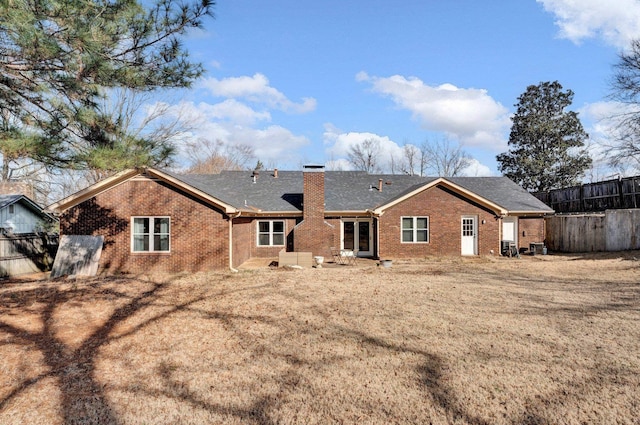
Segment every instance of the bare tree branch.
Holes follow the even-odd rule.
[[[429,164],[426,168],[435,173],[435,175],[443,177],[452,177],[460,175],[463,170],[469,166],[471,158],[462,148],[460,145],[452,145],[451,141],[445,138],[432,143],[424,143],[423,148],[424,154],[422,159]]]
[[[370,138],[350,147],[348,154],[348,161],[358,170],[370,173],[375,173],[381,170],[379,163],[381,152],[380,141],[377,139]]]

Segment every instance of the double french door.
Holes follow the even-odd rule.
[[[372,248],[372,226],[370,220],[342,220],[342,249],[353,250],[357,252],[358,256],[369,256],[373,255]]]

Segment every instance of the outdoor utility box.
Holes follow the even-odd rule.
[[[530,243],[529,248],[529,252],[531,255],[542,254],[543,254],[544,248],[544,243]]]

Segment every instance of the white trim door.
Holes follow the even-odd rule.
[[[461,221],[461,255],[465,256],[468,255],[477,255],[477,216],[462,216]]]
[[[341,249],[355,250],[358,256],[365,256],[365,257],[373,255],[372,244],[373,233],[371,220],[345,219],[342,222],[342,228]]]
[[[517,221],[517,217],[509,216],[502,219],[502,240],[512,242],[517,244],[518,240],[517,241],[518,231],[517,226],[518,222]]]

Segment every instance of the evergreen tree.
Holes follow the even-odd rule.
[[[572,103],[573,94],[571,90],[563,91],[562,86],[556,82],[543,82],[538,85],[530,85],[518,99],[517,110],[512,119],[513,123],[508,143],[510,150],[497,156],[500,171],[529,191],[546,191],[578,184],[585,171],[590,167],[592,161],[585,149],[585,141],[588,137],[580,121],[576,112],[564,110]]]
[[[100,110],[99,103],[112,87],[144,91],[166,88],[187,87],[203,73],[202,65],[189,61],[188,52],[183,49],[179,39],[188,29],[200,27],[204,17],[212,14],[213,0],[195,0],[191,3],[174,0],[159,0],[155,3],[132,0],[0,0],[0,113],[6,125],[0,127],[0,145],[5,171],[11,161],[27,158],[55,167],[119,169],[136,165],[145,165],[166,161],[171,152],[171,145],[127,134],[125,127],[108,113]]]

